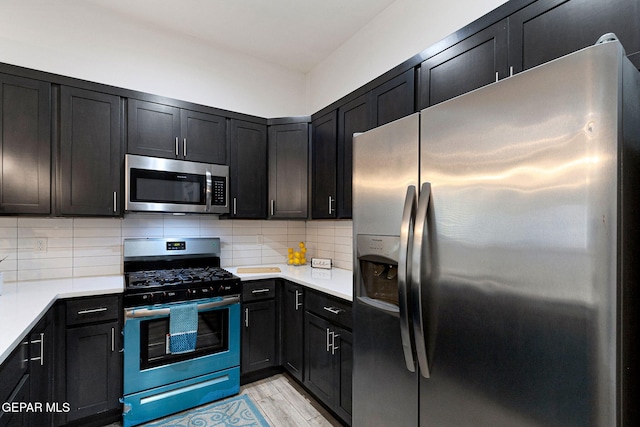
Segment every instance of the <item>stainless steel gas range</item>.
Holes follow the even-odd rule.
[[[125,275],[124,378],[123,427],[131,426],[239,393],[240,333],[240,279],[220,267],[220,238],[157,238],[153,239],[124,239],[124,271]]]

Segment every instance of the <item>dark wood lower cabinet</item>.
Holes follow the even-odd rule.
[[[305,312],[305,377],[304,384],[318,399],[324,403],[344,421],[350,424],[352,407],[352,333],[310,312]]]
[[[277,365],[276,324],[277,326],[276,304],[275,300],[254,302],[243,305],[242,351],[241,362],[241,373],[245,374],[266,368],[272,367]]]
[[[111,295],[107,296],[72,299],[65,302],[66,339],[64,363],[58,368],[62,370],[64,383],[61,400],[68,405],[65,422],[74,425],[89,425],[115,421],[121,417],[121,405],[119,400],[122,396],[123,370],[122,343],[121,338],[123,310],[121,296]]]
[[[122,371],[121,354],[116,346],[116,334],[120,335],[117,321],[88,325],[67,330],[66,387],[66,401],[70,406],[70,411],[67,415],[67,421],[74,421],[119,408],[119,399],[122,395],[121,390],[121,376],[117,373]]]
[[[281,342],[281,362],[284,369],[301,383],[304,379],[304,293],[304,287],[285,280],[282,292],[282,319]]]

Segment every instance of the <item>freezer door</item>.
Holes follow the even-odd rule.
[[[421,183],[430,183],[432,210],[429,215],[421,266],[422,305],[430,378],[421,380],[421,426],[616,426],[616,332],[618,180],[620,65],[623,57],[618,43],[612,43],[587,49],[422,111],[421,118]]]
[[[407,220],[404,214],[414,211],[418,174],[419,155],[418,151],[419,115],[415,114],[354,137],[353,213],[354,257],[354,292],[353,311],[354,315],[353,418],[353,426],[398,426],[415,427],[418,422],[418,382],[411,343],[410,326],[407,310],[406,271],[408,245],[413,224],[411,219]]]

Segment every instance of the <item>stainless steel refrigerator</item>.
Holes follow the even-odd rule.
[[[638,415],[638,352],[638,283],[640,199],[640,102],[639,75],[618,42],[609,40],[432,107],[354,137],[353,215],[354,229],[354,325],[353,426],[492,426],[640,426]]]

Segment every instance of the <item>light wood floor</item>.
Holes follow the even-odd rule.
[[[271,427],[334,427],[342,425],[312,398],[293,380],[282,373],[274,376],[242,386],[239,394],[249,395]],[[121,427],[122,423],[114,423],[105,427]]]
[[[293,380],[282,373],[241,387],[241,394],[248,394],[272,427],[290,427],[319,426],[326,427],[342,425],[312,398]]]

